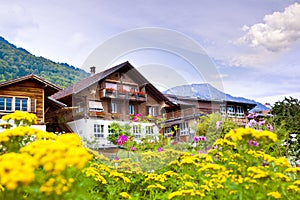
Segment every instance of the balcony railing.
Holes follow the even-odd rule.
[[[147,101],[147,94],[146,94],[143,92],[132,92],[124,90],[117,90],[110,88],[106,88],[101,90],[100,91],[100,97],[103,98],[112,98],[125,99],[133,101],[140,101],[144,102]]]

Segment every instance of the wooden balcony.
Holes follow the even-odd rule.
[[[100,98],[105,98],[120,99],[124,99],[132,101],[146,102],[147,100],[147,94],[141,92],[137,92],[121,91],[116,90],[109,88],[105,88],[101,90],[100,91]]]

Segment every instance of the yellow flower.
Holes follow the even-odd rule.
[[[131,199],[132,197],[126,192],[122,192],[121,191],[120,196],[127,199]]]
[[[290,167],[284,171],[288,172],[295,173],[300,173],[300,167]]]
[[[12,190],[16,189],[19,184],[23,185],[27,185],[33,181],[35,177],[35,170],[37,167],[37,163],[35,159],[31,156],[27,154],[23,153],[7,153],[5,154],[0,156],[0,185],[1,185],[5,186],[8,190]]]
[[[161,175],[159,174],[147,174],[147,179],[146,177],[145,182],[152,180],[161,182],[165,182],[167,179],[166,175],[162,174]]]
[[[116,171],[111,171],[109,177],[113,177],[117,180],[119,180],[119,177],[121,179],[126,183],[130,183],[131,182],[129,178],[125,177],[123,173],[120,173]]]
[[[271,192],[267,193],[267,196],[271,196],[277,199],[281,198],[281,194],[278,192]]]
[[[291,181],[289,180],[291,179],[287,176],[281,173],[275,173],[275,177],[279,178],[287,182]]]
[[[151,185],[147,186],[147,189],[158,188],[163,190],[167,190],[165,189],[167,188],[159,184],[153,184],[155,185]]]
[[[205,194],[202,192],[198,190],[190,189],[188,190],[181,190],[173,192],[169,194],[168,199],[171,199],[177,196],[196,196],[205,197]]]
[[[74,181],[74,179],[73,178],[65,179],[63,176],[60,175],[50,178],[42,185],[41,186],[39,190],[41,193],[45,193],[46,195],[57,194],[55,195],[60,195],[64,193],[69,191],[70,187],[71,188]]]
[[[91,154],[83,147],[80,139],[77,135],[73,134],[66,134],[57,136],[55,140],[47,139],[49,140],[37,140],[20,149],[20,152],[28,153],[34,157],[43,168],[46,171],[50,173],[58,174],[63,171],[68,167],[74,166],[79,169],[83,168],[86,163],[92,158]]]
[[[178,176],[178,173],[177,173],[173,171],[168,171],[163,174],[171,177],[174,176]]]
[[[35,114],[21,111],[15,111],[14,113],[8,114],[2,117],[2,120],[6,121],[13,120],[17,126],[21,125],[21,121],[23,125],[29,125],[36,124],[37,122],[37,116]]]

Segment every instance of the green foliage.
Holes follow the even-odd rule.
[[[116,143],[119,136],[122,135],[130,136],[131,134],[130,130],[131,128],[129,124],[126,124],[122,125],[116,122],[112,122],[110,125],[109,132],[112,134],[109,134],[107,138],[109,142]]]
[[[293,163],[300,162],[300,125],[300,100],[290,97],[289,98],[285,97],[284,101],[278,102],[277,101],[270,112],[274,115],[273,120],[274,125],[275,123],[275,131],[278,135],[279,139],[284,143],[281,147],[281,151],[283,151],[286,157],[288,157]]]
[[[83,70],[76,68],[65,63],[56,63],[48,59],[41,57],[37,57],[31,54],[27,51],[21,48],[18,48],[12,44],[8,42],[0,36],[0,81],[4,81],[30,74],[34,74],[39,76],[63,88],[68,86],[88,76],[88,73]]]
[[[201,135],[205,135],[207,139],[206,146],[211,146],[217,139],[221,137],[221,138],[232,129],[238,127],[237,124],[229,119],[223,119],[221,115],[221,114],[216,112],[205,116],[201,116],[198,123],[196,133],[201,136]]]
[[[280,102],[276,102],[274,106],[271,111],[271,112],[274,116],[274,122],[277,127],[284,128],[288,133],[299,132],[300,132],[300,101],[291,97],[287,98],[286,96],[284,100]]]

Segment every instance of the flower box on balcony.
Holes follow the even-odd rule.
[[[118,113],[111,113],[112,120],[113,119],[119,119],[120,118],[120,114]]]
[[[115,89],[113,88],[106,88],[106,92],[109,93],[111,93],[115,91]]]
[[[89,116],[98,117],[104,117],[106,113],[105,112],[97,111],[90,111],[89,114]]]
[[[141,92],[136,92],[133,94],[143,97],[145,96],[145,92],[139,91]]]

